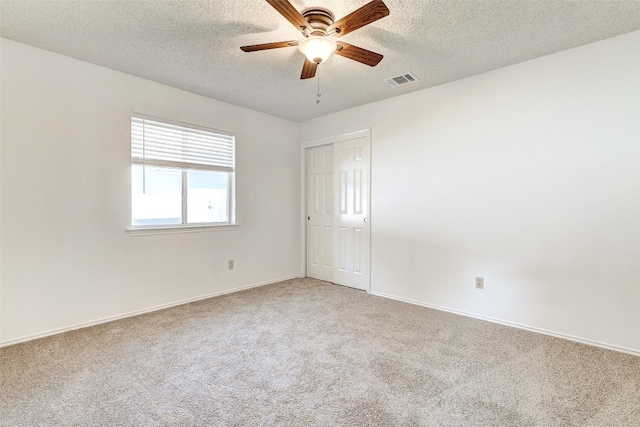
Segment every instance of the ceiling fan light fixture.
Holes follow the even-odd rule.
[[[319,64],[329,58],[332,52],[336,50],[337,46],[336,42],[330,38],[319,36],[313,36],[306,39],[299,44],[299,50],[306,56],[309,61]]]

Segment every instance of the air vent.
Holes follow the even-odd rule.
[[[393,87],[418,82],[419,80],[412,72],[408,72],[400,75],[384,79],[387,84]]]

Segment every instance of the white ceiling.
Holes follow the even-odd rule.
[[[640,29],[640,1],[585,0],[447,0],[433,1],[411,0],[384,0],[390,10],[390,15],[343,37],[343,41],[383,54],[385,59],[374,68],[334,55],[319,67],[322,98],[316,105],[317,79],[299,80],[304,56],[295,47],[248,53],[239,50],[242,45],[301,39],[300,32],[263,0],[105,0],[75,0],[17,1],[0,0],[0,36],[193,92],[298,122],[355,106],[434,86],[570,48]],[[330,9],[338,19],[366,4],[369,0],[289,0],[299,10],[318,5]],[[421,82],[391,89],[382,79],[412,71]]]

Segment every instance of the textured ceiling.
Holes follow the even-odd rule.
[[[299,122],[328,113],[422,89],[640,29],[640,1],[489,0],[471,1],[385,0],[391,15],[343,37],[343,41],[383,54],[385,59],[374,68],[334,55],[319,67],[322,101],[316,105],[317,79],[299,80],[304,56],[295,47],[250,53],[241,52],[239,46],[300,39],[300,33],[264,0],[145,0],[114,1],[83,0],[11,1],[0,0],[0,36],[193,92]],[[369,0],[289,0],[299,10],[318,5],[330,9],[338,19],[365,4]],[[391,88],[382,79],[410,71],[420,79],[420,83]]]

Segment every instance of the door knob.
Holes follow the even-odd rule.
[[[364,219],[364,223],[367,223],[368,222],[368,218],[365,217]]]
[[[307,220],[310,220],[311,219],[309,215],[307,218]]]

